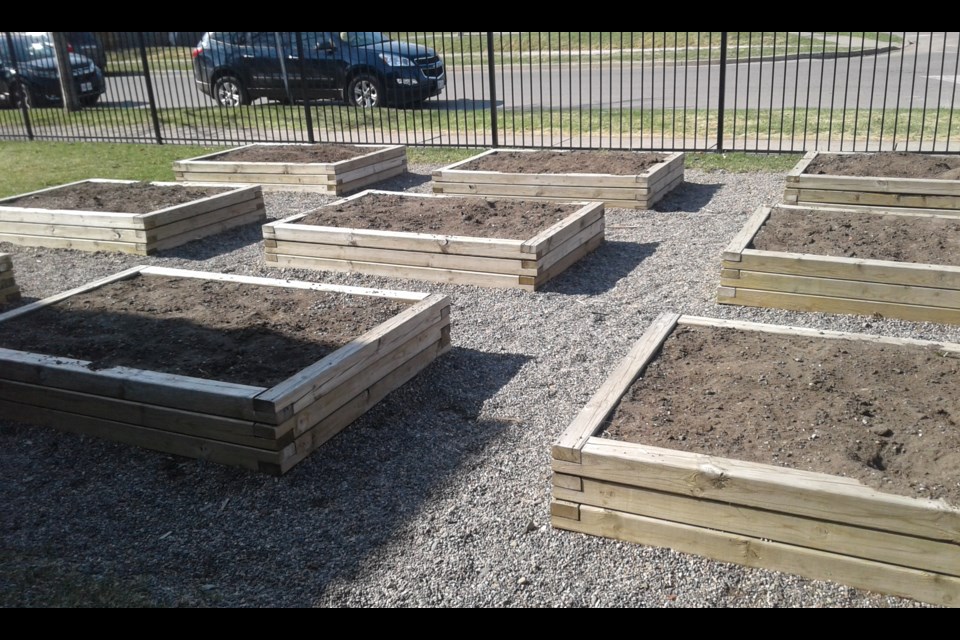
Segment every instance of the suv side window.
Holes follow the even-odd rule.
[[[327,45],[332,45],[333,32],[300,32],[300,36],[304,55],[308,56],[319,50],[326,49]],[[281,34],[281,39],[284,49],[290,52],[294,55],[297,55],[297,40],[296,33],[292,32],[285,32]]]

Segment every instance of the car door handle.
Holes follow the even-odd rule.
[[[289,55],[287,57],[288,60],[298,60],[300,59],[299,56]]]
[[[253,59],[254,57],[254,55],[250,54],[241,54],[241,58],[246,59]]]

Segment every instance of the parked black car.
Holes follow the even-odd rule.
[[[24,105],[31,107],[62,104],[60,81],[53,44],[48,34],[43,32],[15,32],[10,35],[14,46],[12,52],[5,34],[0,35],[0,104],[17,107]],[[105,91],[105,84],[102,71],[90,58],[76,53],[68,53],[76,92],[82,105],[93,106]]]
[[[85,56],[91,59],[102,71],[106,72],[107,56],[105,48],[99,36],[94,32],[66,32],[66,37],[72,52]]]
[[[446,83],[444,63],[432,48],[393,40],[378,32],[300,32],[301,48],[295,32],[207,32],[193,51],[194,73],[199,89],[223,106],[245,105],[261,97],[290,103],[303,99],[335,99],[360,107],[377,107],[385,105],[417,105],[443,91]]]

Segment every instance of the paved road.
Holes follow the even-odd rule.
[[[726,67],[726,108],[774,108],[799,106],[826,108],[893,108],[948,107],[957,103],[958,33],[920,34],[909,37],[901,48],[848,57],[730,63]],[[717,106],[720,82],[720,65],[704,63],[681,66],[610,62],[584,56],[578,61],[559,64],[556,57],[545,56],[496,70],[497,103],[508,109],[559,109],[580,106],[645,109],[675,108],[687,105],[703,108]],[[489,98],[489,73],[484,67],[457,67],[448,63],[448,87],[442,95],[432,101],[434,108],[464,110],[485,109]],[[213,100],[197,91],[190,72],[164,72],[153,75],[154,90],[159,108],[213,106]],[[149,105],[145,82],[140,76],[109,77],[104,103],[144,107]]]

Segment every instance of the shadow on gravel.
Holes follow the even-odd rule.
[[[262,227],[265,222],[255,222],[186,243],[180,246],[158,252],[153,256],[160,257],[179,258],[189,260],[204,261],[231,252],[250,245],[262,243],[263,239]]]
[[[498,446],[506,449],[529,427],[523,414],[499,421],[479,417],[484,405],[532,359],[528,356],[453,348],[280,478],[69,433],[0,421],[0,522],[0,546],[19,549],[4,574],[19,583],[0,590],[2,606],[61,603],[119,606],[310,607],[330,589],[342,588],[373,563],[379,549],[415,535],[436,549],[423,555],[441,561],[446,547],[470,544],[469,511],[483,506],[497,490],[488,484],[496,474],[473,477],[478,466],[489,466]],[[460,481],[476,487],[476,504],[453,505],[447,513],[420,513],[424,505]]]
[[[377,183],[368,187],[371,189],[387,191],[406,191],[432,181],[432,174],[413,173],[408,171],[402,174]]]
[[[653,255],[660,243],[641,243],[606,240],[602,245],[544,285],[539,291],[567,294],[588,295],[598,295],[612,289],[618,281],[627,276],[647,258]]]
[[[683,182],[666,195],[659,202],[655,204],[652,210],[660,212],[673,212],[671,211],[697,213],[707,206],[724,184],[707,184]]]

